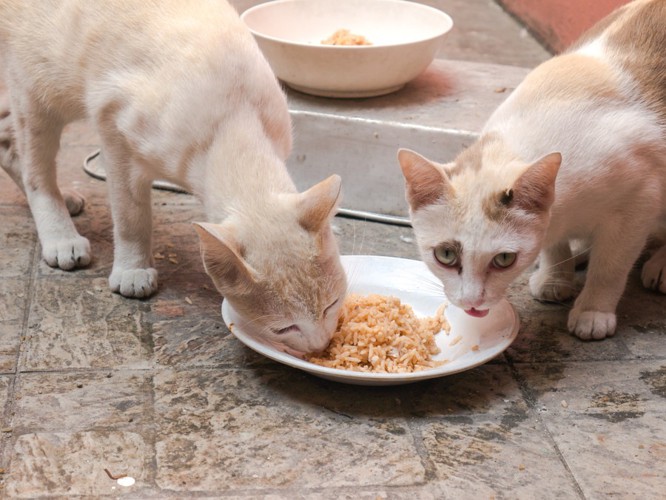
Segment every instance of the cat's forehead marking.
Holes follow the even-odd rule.
[[[479,138],[479,140],[461,152],[456,159],[454,164],[448,171],[449,176],[452,178],[468,172],[476,173],[480,170],[484,162],[484,157],[494,150],[493,145],[499,138],[495,133],[488,133]]]
[[[495,192],[484,198],[482,205],[482,209],[485,216],[492,221],[499,222],[506,220],[510,212],[510,205],[513,199],[513,190],[509,188],[496,192]]]

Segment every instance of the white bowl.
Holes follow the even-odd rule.
[[[311,94],[330,97],[368,97],[394,92],[421,73],[433,60],[443,38],[453,25],[451,18],[440,10],[420,4],[401,0],[278,0],[251,7],[240,16],[251,31],[278,78],[294,89]],[[359,46],[333,46],[320,43],[340,29],[347,29],[355,34],[364,36],[373,45]]]

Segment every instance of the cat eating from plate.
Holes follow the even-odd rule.
[[[340,178],[335,175],[299,194],[284,165],[291,148],[291,123],[284,93],[248,30],[228,2],[196,0],[95,1],[81,0],[3,0],[0,4],[0,53],[3,58],[3,75],[9,91],[9,105],[0,111],[0,163],[26,195],[37,229],[44,260],[52,267],[68,270],[88,265],[92,258],[89,241],[78,233],[70,217],[82,211],[84,199],[74,192],[61,192],[56,183],[56,155],[63,126],[74,120],[87,117],[98,131],[104,155],[114,230],[114,263],[109,279],[110,289],[126,297],[147,298],[159,288],[151,246],[151,185],[158,178],[183,186],[202,201],[209,222],[196,224],[204,266],[218,289],[261,340],[295,352],[313,352],[325,348],[334,332],[347,283],[329,220],[335,215],[340,191]]]
[[[504,296],[509,285],[538,258],[538,268],[529,281],[532,294],[540,300],[562,302],[575,296],[573,241],[582,241],[589,258],[586,280],[569,314],[568,329],[581,339],[602,339],[616,332],[616,308],[631,269],[651,236],[666,228],[666,0],[642,0],[625,5],[590,30],[569,50],[534,69],[487,121],[479,139],[449,164],[437,164],[405,148],[397,153],[405,179],[411,218],[423,260],[443,283],[448,299],[474,317],[482,317]],[[641,277],[644,287],[666,294],[666,246],[661,246],[643,265]]]

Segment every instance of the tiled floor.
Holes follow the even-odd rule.
[[[159,261],[161,286],[157,295],[146,301],[127,300],[108,291],[106,280],[112,261],[111,224],[104,183],[86,176],[81,169],[83,158],[98,146],[96,135],[85,122],[68,126],[59,159],[61,185],[75,185],[89,200],[85,212],[74,220],[82,233],[90,239],[96,258],[89,268],[70,273],[54,270],[41,262],[33,223],[23,197],[2,171],[0,177],[0,400],[4,409],[0,426],[1,498],[73,497],[322,499],[565,498],[663,498],[666,490],[666,298],[641,289],[635,272],[620,306],[618,335],[602,342],[584,343],[570,336],[565,329],[567,307],[541,304],[529,298],[524,278],[512,287],[510,298],[522,318],[520,336],[505,353],[486,365],[450,377],[406,386],[371,388],[328,382],[272,362],[243,347],[227,330],[219,315],[220,300],[203,271],[190,221],[202,219],[202,207],[189,196],[155,190],[155,250],[172,258]],[[334,225],[343,252],[418,257],[409,228],[338,218]],[[134,486],[122,487],[104,471],[135,477]],[[485,16],[490,4],[479,0],[467,15]]]

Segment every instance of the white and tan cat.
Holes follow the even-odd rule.
[[[296,353],[318,351],[327,345],[334,330],[346,280],[330,225],[340,192],[340,178],[335,175],[299,195],[284,165],[291,148],[291,123],[284,94],[248,30],[228,3],[222,0],[109,0],[102,2],[83,0],[3,0],[0,4],[0,54],[4,63],[4,78],[10,93],[10,117],[5,109],[0,142],[4,167],[25,193],[37,227],[44,259],[51,266],[69,270],[91,262],[89,241],[77,233],[69,214],[81,211],[84,201],[74,193],[61,193],[56,183],[55,158],[64,124],[87,116],[101,135],[114,227],[114,264],[109,280],[111,289],[127,297],[148,297],[158,289],[151,249],[151,182],[158,177],[181,185],[202,200],[209,222],[197,224],[205,268],[220,292],[263,340]],[[11,141],[10,118],[15,134],[15,144]]]
[[[397,154],[405,177],[412,222],[424,261],[442,281],[449,300],[475,316],[482,316],[505,295],[508,285],[539,257],[539,268],[529,279],[533,296],[548,301],[563,301],[575,296],[571,241],[582,239],[589,248],[589,264],[585,284],[569,314],[568,329],[582,339],[601,339],[614,334],[616,327],[616,308],[631,269],[644,248],[649,237],[666,226],[666,0],[634,1],[613,13],[588,32],[573,48],[535,68],[489,119],[479,139],[449,164],[436,164],[406,149]],[[642,281],[646,287],[666,294],[666,246],[662,246],[643,266]]]

